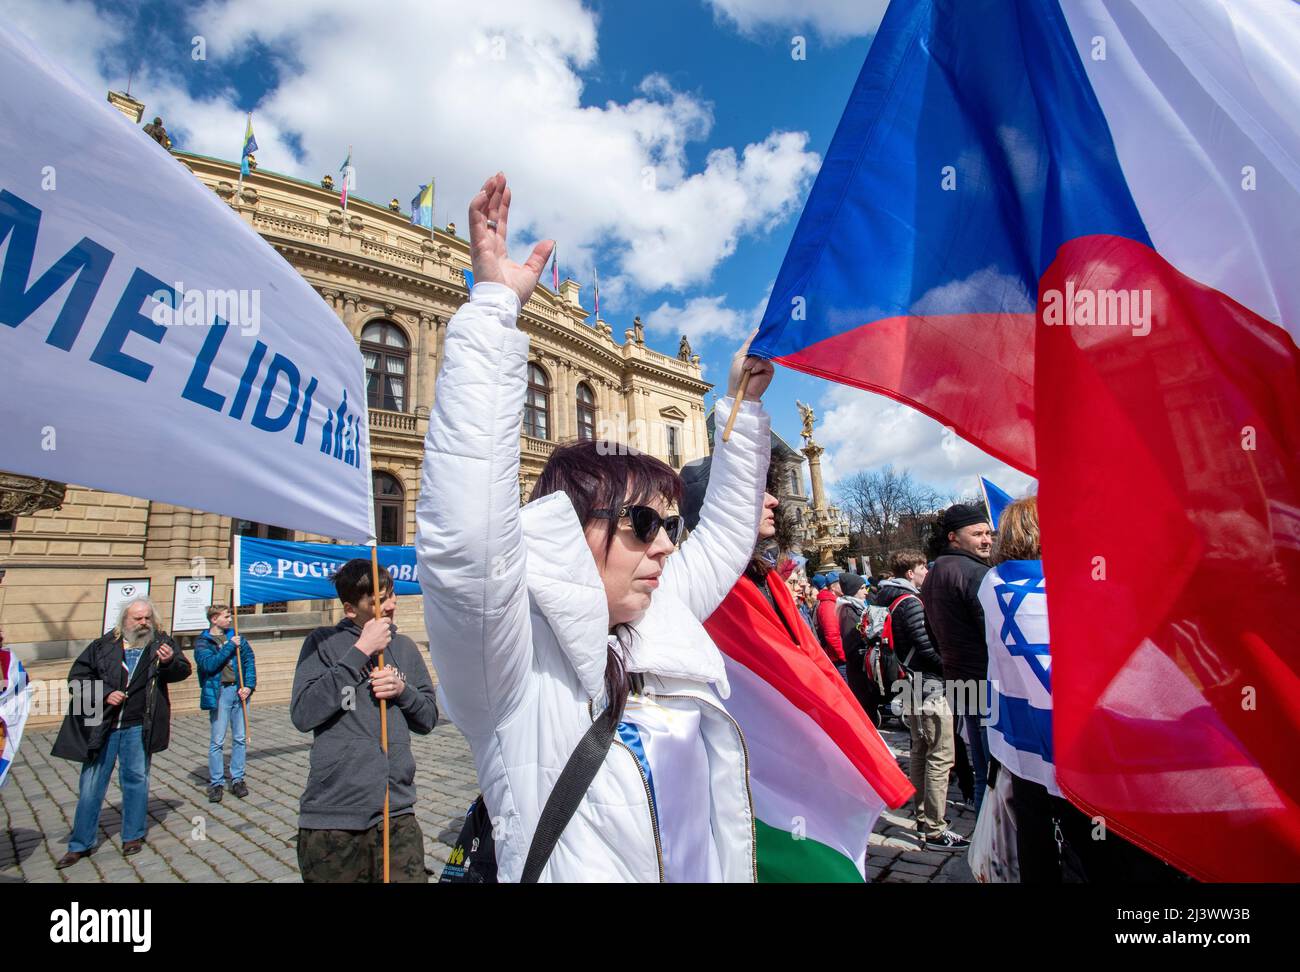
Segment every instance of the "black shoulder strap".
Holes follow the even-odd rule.
[[[562,833],[581,802],[604,761],[613,741],[616,729],[616,716],[608,707],[586,732],[569,758],[545,804],[529,849],[520,883],[536,883]]]

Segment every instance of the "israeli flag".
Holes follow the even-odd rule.
[[[993,756],[1018,777],[1044,785],[1053,795],[1061,796],[1055,777],[1052,728],[1051,664],[1044,577],[1041,560],[1003,562],[987,572],[977,593],[985,616],[991,707],[987,729],[989,748]]]

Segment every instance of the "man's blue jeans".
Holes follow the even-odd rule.
[[[79,793],[72,834],[68,846],[69,852],[84,852],[94,849],[97,840],[99,817],[116,761],[121,760],[119,783],[122,793],[122,826],[121,835],[123,842],[144,838],[146,832],[148,795],[149,759],[144,751],[142,725],[109,731],[95,760],[83,764],[79,785]]]
[[[975,794],[975,811],[977,816],[982,803],[987,785],[989,758],[989,752],[986,728],[981,717],[977,715],[962,715],[961,719],[965,722],[966,733],[970,738],[968,753],[973,771]]]
[[[230,772],[232,784],[244,778],[246,757],[246,735],[243,711],[238,694],[238,685],[232,684],[221,687],[216,708],[210,711],[209,786],[224,786],[223,750],[228,726],[232,731],[233,739]]]

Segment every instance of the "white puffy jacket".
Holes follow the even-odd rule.
[[[450,322],[425,447],[422,485],[417,508],[417,557],[432,658],[444,711],[469,739],[487,808],[497,825],[498,875],[502,881],[518,881],[541,810],[570,754],[603,706],[609,623],[602,582],[570,500],[560,492],[519,507],[519,448],[529,340],[515,325],[520,303],[503,285],[480,283]],[[754,823],[744,737],[721,703],[729,693],[721,655],[700,624],[722,601],[747,565],[757,532],[770,450],[769,420],[758,403],[743,402],[729,444],[718,439],[700,525],[670,557],[625,660],[629,670],[645,672],[660,704],[698,707],[710,778],[711,821],[724,881],[755,881]],[[564,831],[540,879],[544,881],[662,881],[665,869],[648,786],[635,754],[616,740],[582,804]],[[716,422],[725,423],[733,401],[728,397],[717,404]]]

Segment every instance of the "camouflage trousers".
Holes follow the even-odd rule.
[[[304,883],[381,883],[383,879],[382,823],[364,831],[309,829],[299,829],[297,851],[299,864]],[[423,834],[414,814],[405,814],[390,818],[390,882],[395,883],[427,883]]]

